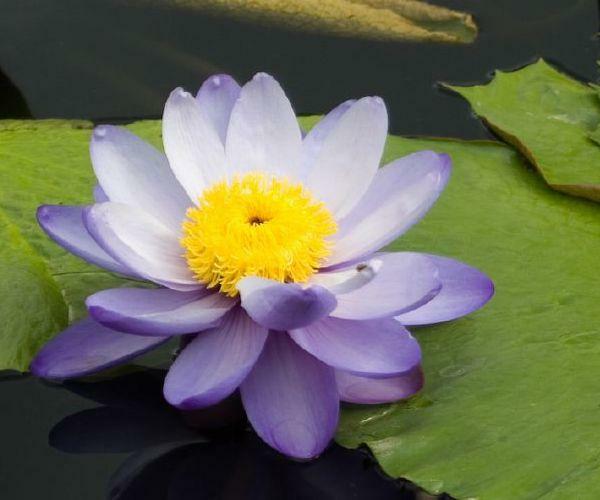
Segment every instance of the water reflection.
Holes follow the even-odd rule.
[[[374,461],[364,452],[346,450],[334,444],[319,460],[306,463],[293,462],[281,456],[262,443],[248,428],[237,396],[214,408],[188,415],[187,426],[179,413],[164,402],[161,396],[163,372],[150,370],[100,382],[72,382],[65,384],[66,388],[101,405],[67,416],[52,428],[49,438],[52,447],[68,453],[131,453],[110,478],[107,497],[114,500],[148,500],[231,499],[266,500],[286,498],[313,500],[318,499],[432,499],[409,483],[387,479],[379,471]]]

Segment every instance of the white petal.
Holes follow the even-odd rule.
[[[354,100],[347,100],[336,107],[321,119],[307,134],[303,139],[302,148],[302,169],[305,174],[308,174],[320,152],[323,144],[325,140],[338,124],[339,120],[343,115],[356,101]]]
[[[213,75],[204,82],[196,95],[196,99],[202,113],[216,130],[223,144],[225,144],[227,130],[232,109],[240,93],[241,88],[231,76],[224,74]]]
[[[171,172],[166,156],[155,148],[125,129],[113,126],[104,125],[95,128],[90,147],[91,157],[95,173],[107,198],[114,202],[128,204],[144,210],[171,227],[178,228],[185,216],[185,212],[192,203]]]
[[[244,86],[231,114],[226,142],[227,169],[233,173],[241,173],[251,171],[264,171],[299,179],[300,158],[302,138],[300,129],[291,104],[277,81],[267,74],[260,73]]]
[[[170,288],[185,291],[202,287],[194,278],[186,263],[177,235],[152,216],[131,206],[109,202],[93,205],[84,214],[84,222],[89,232],[96,241],[109,255],[141,276]]]
[[[170,95],[165,106],[163,118],[163,140],[166,154],[174,174],[193,202],[197,202],[204,189],[225,176],[224,163],[224,150],[223,145],[212,125],[204,118],[194,97],[181,89],[176,89]]]
[[[378,172],[368,191],[348,216],[340,222],[338,232],[334,237],[334,249],[325,266],[334,266],[345,262],[356,261],[377,251],[397,238],[423,217],[437,199],[448,181],[451,169],[450,158],[444,154],[438,154],[431,151],[421,151],[394,161],[383,168]]]
[[[326,137],[307,179],[307,187],[320,199],[325,202],[338,220],[342,219],[356,204],[368,188],[378,168],[386,138],[388,121],[386,108],[382,100],[376,97],[367,97],[359,100],[341,116],[333,130]]]

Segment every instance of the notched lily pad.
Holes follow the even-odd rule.
[[[520,151],[539,171],[548,184],[555,189],[574,195],[600,201],[600,147],[591,139],[600,138],[597,128],[600,121],[600,102],[593,87],[578,82],[555,69],[542,60],[514,72],[497,72],[493,81],[485,85],[467,87],[447,86],[468,100],[474,111],[497,134]]]
[[[390,248],[432,252],[460,259],[485,271],[494,279],[497,291],[494,300],[483,309],[461,320],[414,331],[423,348],[426,384],[422,393],[408,402],[381,406],[349,406],[344,408],[337,441],[351,448],[367,442],[388,475],[407,478],[433,492],[445,491],[457,497],[506,498],[576,498],[600,488],[600,410],[596,398],[600,363],[600,290],[592,279],[600,249],[600,209],[598,204],[549,191],[536,173],[526,170],[520,156],[509,147],[496,143],[389,138],[385,159],[389,160],[424,148],[451,154],[455,167],[448,187],[430,213]],[[34,220],[35,207],[41,203],[89,203],[93,179],[88,154],[89,129],[63,126],[58,131],[48,125],[33,126],[29,123],[0,132],[0,204],[6,215],[4,239],[15,233],[16,243],[0,251],[6,294],[14,292],[1,311],[22,322],[0,330],[0,347],[17,338],[23,355],[13,366],[23,370],[31,353],[43,338],[59,331],[67,321],[67,309],[75,318],[86,295],[97,289],[124,284],[124,280],[98,270],[69,255],[43,235]],[[140,122],[129,127],[145,138],[159,143],[159,122]],[[309,126],[315,119],[302,119],[302,125]],[[5,358],[0,358],[1,367],[9,366]],[[32,333],[36,338],[27,352]]]
[[[499,143],[440,140],[413,140],[389,137],[387,160],[427,148],[451,155],[454,167],[448,186],[429,214],[403,237],[390,246],[394,250],[414,250],[441,254],[462,260],[485,271],[495,281],[496,295],[484,308],[460,320],[421,329],[413,329],[423,349],[425,388],[415,399],[390,405],[345,407],[336,440],[352,448],[366,442],[388,475],[407,478],[433,493],[446,492],[457,498],[585,498],[600,489],[600,411],[597,394],[600,368],[600,289],[594,279],[600,253],[600,206],[590,201],[563,195],[547,188],[536,172],[527,169],[517,152]]]
[[[239,0],[167,0],[160,2],[153,0],[130,0],[130,2],[165,6],[173,8],[189,8],[261,24],[273,25],[299,31],[388,41],[405,40],[422,42],[426,41],[448,43],[472,43],[477,35],[477,27],[471,15],[416,0],[257,0],[250,2]]]

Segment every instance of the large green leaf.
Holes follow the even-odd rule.
[[[446,491],[459,497],[504,498],[581,498],[598,489],[600,461],[600,411],[596,399],[600,360],[600,291],[593,280],[600,249],[600,211],[598,205],[549,190],[510,148],[496,143],[400,139],[391,136],[386,154],[388,160],[426,147],[451,154],[455,167],[449,186],[429,215],[392,247],[438,253],[466,261],[493,276],[498,294],[486,308],[461,320],[415,331],[423,347],[427,383],[422,393],[406,402],[384,406],[345,407],[337,439],[347,447],[367,443],[389,475],[408,478],[433,492]],[[44,292],[31,295],[37,302],[23,302],[19,286],[14,288],[17,300],[7,307],[25,319],[20,332],[35,346],[66,322],[66,305],[79,312],[83,297],[92,290],[121,284],[123,280],[84,264],[66,254],[39,232],[32,215],[39,202],[87,203],[93,182],[87,151],[89,124],[18,122],[0,126],[0,204],[8,217],[6,232],[24,236],[1,261],[7,268],[37,269],[28,286],[25,277],[5,274],[11,280]],[[132,124],[132,130],[158,144],[161,129],[156,121]],[[49,326],[40,329],[26,317],[33,311]],[[32,257],[20,265],[15,256]],[[302,124],[309,126],[315,119],[305,119]],[[81,287],[84,275],[90,282]],[[59,289],[64,298],[57,301]]]
[[[366,442],[386,472],[395,477],[405,477],[434,493],[445,491],[460,498],[473,497],[486,499],[595,498],[600,487],[600,388],[600,290],[596,280],[600,253],[600,207],[595,203],[547,189],[542,180],[510,148],[496,143],[400,139],[392,137],[388,142],[387,155],[389,159],[425,148],[450,153],[455,166],[448,187],[426,218],[390,247],[436,253],[460,259],[487,272],[496,284],[496,296],[485,308],[469,316],[450,323],[414,330],[423,348],[426,385],[421,394],[406,402],[372,407],[349,406],[344,410],[337,440],[350,448]]]
[[[595,90],[557,71],[541,59],[536,63],[517,71],[506,73],[498,71],[493,81],[486,85],[466,87],[449,87],[467,99],[475,112],[500,136],[515,147],[535,165],[549,185],[560,191],[600,201],[600,149],[590,138],[600,122],[600,103]]]

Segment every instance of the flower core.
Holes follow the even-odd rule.
[[[198,280],[210,288],[219,286],[221,291],[230,296],[237,296],[236,284],[245,276],[257,276],[285,282],[305,282],[318,268],[323,260],[330,252],[330,242],[325,239],[335,233],[337,226],[332,216],[323,203],[316,200],[301,184],[260,172],[252,172],[228,181],[218,182],[204,191],[197,206],[189,209],[183,227],[182,245],[185,250],[188,265]]]

